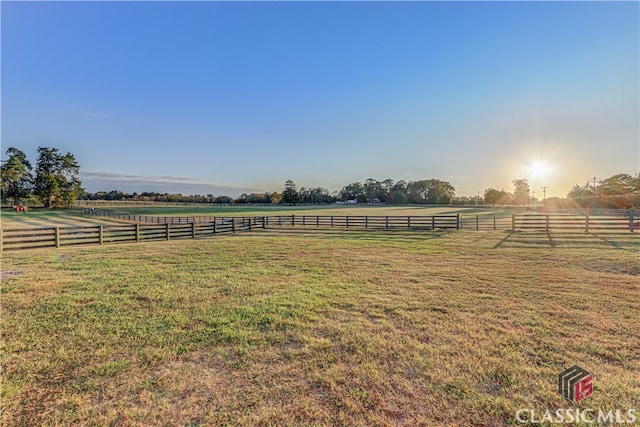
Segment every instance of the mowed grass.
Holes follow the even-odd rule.
[[[365,216],[422,216],[463,214],[464,215],[483,215],[496,214],[500,216],[509,215],[513,212],[520,212],[524,210],[520,208],[482,208],[415,205],[400,206],[386,205],[343,205],[330,204],[320,205],[288,206],[284,205],[264,206],[245,206],[241,205],[216,207],[208,205],[180,206],[171,207],[165,206],[136,206],[98,207],[98,209],[108,210],[138,215],[163,216],[259,216],[288,215]]]
[[[2,425],[9,425],[398,425],[487,426],[514,425],[517,408],[531,408],[541,412],[574,406],[556,393],[556,374],[576,363],[594,374],[594,394],[575,406],[582,408],[634,408],[640,400],[640,290],[639,239],[631,233],[612,235],[443,231],[439,232],[393,232],[281,230],[193,240],[7,253],[2,256]]]
[[[2,229],[16,229],[33,228],[56,227],[92,226],[101,224],[108,225],[120,224],[123,222],[117,220],[103,217],[87,215],[73,210],[59,209],[30,208],[28,213],[16,213],[14,209],[4,208],[0,211],[0,225]]]

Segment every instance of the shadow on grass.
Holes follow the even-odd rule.
[[[429,230],[425,229],[423,230],[417,229],[413,230],[401,229],[394,230],[382,229],[371,229],[367,230],[357,229],[337,229],[315,228],[295,228],[291,228],[275,229],[274,235],[279,236],[285,236],[312,237],[322,239],[364,240],[382,242],[403,240],[401,241],[423,241],[441,238],[452,234],[454,230],[443,229]]]
[[[505,236],[497,243],[493,247],[494,249],[503,248],[575,248],[579,249],[584,248],[600,248],[604,246],[614,248],[618,250],[637,250],[640,245],[640,240],[629,235],[619,234],[603,236],[599,234],[590,233],[562,232],[550,233],[552,232],[542,232],[536,233],[507,231]]]

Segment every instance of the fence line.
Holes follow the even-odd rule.
[[[91,244],[106,244],[128,242],[159,241],[200,237],[270,228],[295,227],[377,229],[391,230],[396,229],[423,230],[450,229],[461,230],[463,222],[458,215],[416,216],[317,216],[301,215],[243,217],[154,217],[133,215],[131,219],[139,222],[133,224],[101,225],[78,227],[56,227],[0,230],[0,251]],[[485,217],[481,219],[479,215],[467,218],[465,229],[497,229],[498,224],[504,229],[513,231],[530,230],[544,230],[625,231],[634,231],[640,228],[640,219],[635,219],[632,214],[627,217],[619,216],[610,216],[606,217],[590,216],[535,214],[514,214],[509,218]],[[211,218],[210,221],[200,221],[199,218]]]
[[[556,230],[584,230],[585,232],[594,231],[628,231],[633,232],[640,227],[640,219],[635,219],[633,213],[627,217],[621,216],[559,215],[537,214],[522,215],[513,214],[511,220],[511,231],[530,230],[543,230],[547,231]]]

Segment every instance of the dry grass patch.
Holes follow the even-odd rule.
[[[634,235],[598,236],[583,234],[427,232],[291,232],[271,231],[193,241],[11,253],[3,257],[3,269],[22,272],[3,281],[2,315],[3,341],[3,424],[172,425],[514,425],[517,408],[552,409],[571,406],[556,393],[556,374],[577,363],[595,374],[595,393],[577,406],[597,408],[629,408],[638,403],[640,384],[640,278],[637,271],[639,241]]]

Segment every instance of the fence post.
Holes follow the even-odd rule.
[[[216,226],[217,220],[215,216],[213,219],[213,234],[215,235],[217,232]]]
[[[139,224],[135,224],[135,238],[136,242],[140,242],[140,229]]]
[[[319,216],[320,215],[316,216],[316,227],[319,227]]]
[[[1,228],[0,230],[0,252],[4,251],[3,250],[3,233]]]
[[[331,216],[330,221],[331,226],[333,229],[334,225],[334,218],[335,217]]]
[[[634,212],[633,210],[629,210],[629,224],[630,232],[634,232]]]
[[[60,240],[59,227],[54,227],[54,239],[55,247],[58,248],[60,247]]]
[[[302,217],[302,223],[303,227],[306,226],[306,217],[304,214]]]
[[[232,232],[234,233],[236,232],[235,227],[235,217],[232,217]]]
[[[476,231],[479,231],[479,216],[480,215],[476,214]]]
[[[435,230],[435,216],[432,216],[432,230]]]
[[[99,225],[98,236],[99,244],[102,245],[103,243],[104,232],[103,229],[103,225]]]
[[[493,214],[493,228],[494,230],[498,229],[496,227],[496,216],[497,215]]]
[[[195,239],[196,237],[196,232],[195,221],[191,223],[192,238]]]
[[[170,240],[170,224],[167,222],[165,222],[166,235],[166,239],[167,241]]]
[[[252,229],[252,218],[249,218],[249,230],[251,233]]]
[[[515,231],[516,225],[515,227],[516,223],[516,214],[512,214],[512,231]]]
[[[269,216],[267,216],[263,218],[263,229],[264,229],[268,228],[269,224],[268,225],[269,220]]]
[[[409,215],[407,218],[407,226],[409,230],[411,227],[411,218]]]
[[[349,226],[349,216],[346,216],[346,228],[350,227]]]
[[[282,217],[280,214],[278,217],[278,225],[281,226],[282,226]]]
[[[589,232],[589,216],[590,215],[586,214],[585,219],[585,232]]]
[[[546,231],[548,234],[549,230],[549,216],[548,213],[545,217],[546,221]]]
[[[292,220],[292,226],[295,226],[295,215],[293,215],[291,216]]]
[[[368,216],[365,216],[365,229],[368,229]]]
[[[389,218],[390,217],[386,216],[385,221],[385,229],[388,229],[389,227]]]

